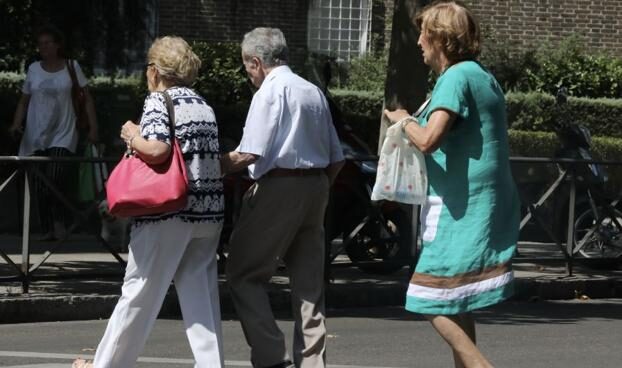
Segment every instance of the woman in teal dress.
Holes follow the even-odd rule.
[[[426,316],[438,332],[453,348],[455,367],[488,367],[492,366],[475,345],[475,324],[470,311],[498,303],[513,295],[513,274],[510,262],[517,243],[519,224],[519,200],[510,169],[504,94],[496,80],[476,59],[480,50],[480,36],[479,27],[470,11],[458,2],[446,1],[432,4],[417,15],[415,22],[420,31],[419,45],[423,52],[424,60],[439,76],[427,106],[415,119],[406,110],[384,111],[390,120],[401,125],[408,138],[425,154],[429,186],[427,201],[422,207],[421,220],[423,245],[420,257],[407,292],[406,309]]]

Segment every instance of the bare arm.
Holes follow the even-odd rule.
[[[16,110],[14,116],[12,124],[9,129],[9,133],[13,135],[19,132],[23,132],[23,126],[22,124],[25,117],[30,98],[30,94],[22,94],[17,104]]]
[[[220,160],[222,173],[223,175],[239,171],[247,167],[257,161],[259,156],[254,154],[237,152],[238,151],[233,151],[223,155]]]
[[[426,126],[421,126],[415,122],[414,118],[410,119],[404,121],[404,130],[410,140],[422,153],[429,154],[437,150],[445,136],[448,133],[456,119],[457,115],[453,112],[441,109],[433,112],[430,117]],[[406,110],[399,109],[394,111],[384,110],[387,116],[393,123],[410,116]]]
[[[156,140],[147,140],[140,136],[140,127],[131,121],[127,121],[123,126],[121,132],[121,137],[138,155],[142,160],[149,164],[154,164],[154,165],[162,163],[169,157],[171,151],[171,147],[169,144]]]

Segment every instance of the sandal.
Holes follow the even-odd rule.
[[[85,359],[77,358],[72,364],[72,368],[93,368],[93,365],[91,361],[83,360]]]

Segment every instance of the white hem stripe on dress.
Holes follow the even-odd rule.
[[[513,271],[509,271],[499,276],[485,280],[450,289],[428,287],[414,284],[410,284],[407,292],[407,296],[411,297],[434,300],[455,300],[462,299],[469,296],[475,295],[495,289],[510,283],[514,278]]]

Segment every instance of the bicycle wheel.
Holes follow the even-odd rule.
[[[394,210],[381,217],[369,220],[352,239],[346,249],[347,256],[354,262],[364,262],[358,265],[358,268],[365,272],[373,274],[390,274],[404,267],[408,259],[410,251],[411,235],[411,227],[406,214],[399,210]]]
[[[591,208],[585,211],[577,217],[575,222],[574,239],[574,249],[573,253],[578,253],[587,258],[617,258],[622,256],[622,226],[622,212],[613,208],[607,210],[601,206],[598,210],[601,216],[605,215],[601,221],[597,223],[597,219],[594,212]]]

